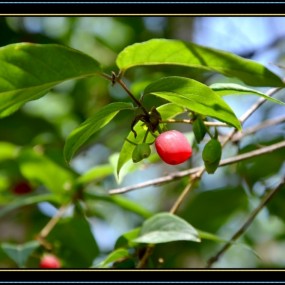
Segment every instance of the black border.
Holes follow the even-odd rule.
[[[214,16],[242,16],[240,15],[248,16],[285,15],[285,2],[267,2],[263,1],[255,2],[218,2],[213,1],[201,2],[173,1],[135,2],[128,2],[124,1],[118,2],[114,1],[98,2],[86,1],[82,2],[78,1],[62,1],[58,2],[52,1],[39,2],[33,1],[18,2],[4,1],[0,3],[0,15],[10,14],[11,15],[47,15],[70,16],[81,16],[88,15],[93,16],[98,15],[119,16],[195,16],[203,16],[207,15]]]
[[[162,284],[179,283],[198,284],[217,283],[224,284],[245,283],[258,284],[271,283],[285,284],[285,271],[281,269],[194,269],[176,269],[146,270],[142,269],[138,270],[134,269],[124,270],[106,269],[81,269],[83,270],[69,269],[46,270],[40,269],[9,269],[7,270],[0,270],[0,285],[4,282],[19,281],[23,284],[27,282],[41,282],[47,283],[52,282],[79,283],[85,282],[94,283],[119,283],[123,284],[136,283],[151,283]]]
[[[74,269],[43,270],[39,269],[0,269],[0,284],[14,282],[18,282],[24,284],[23,282],[46,283],[59,281],[71,284],[87,282],[95,284],[114,283],[127,284],[131,282],[139,284],[156,282],[156,284],[180,283],[197,284],[215,283],[228,284],[242,283],[255,284],[271,284],[276,283],[281,284],[285,283],[285,270],[281,269],[176,269],[150,270],[138,270],[132,269],[128,270]],[[134,3],[104,2],[80,2],[72,1],[60,4],[51,2],[32,2],[24,3],[7,1],[5,2],[0,2],[0,16],[285,16],[285,2],[251,2],[247,3],[237,2],[174,2],[170,3],[162,2],[143,3],[139,2]]]

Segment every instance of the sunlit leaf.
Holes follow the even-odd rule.
[[[85,173],[80,176],[77,180],[77,183],[82,184],[84,184],[92,182],[97,181],[106,177],[113,173],[113,169],[112,165],[108,164],[104,164],[106,165],[99,165],[92,168]]]
[[[202,115],[212,117],[221,121],[229,124],[240,130],[241,129],[241,125],[231,108],[229,107],[221,97],[217,95],[207,86],[195,80],[190,79],[182,77],[173,76],[160,79],[147,86],[145,90],[144,89],[144,94],[152,94],[162,98],[178,105],[189,109]]]
[[[6,142],[0,142],[0,161],[3,161],[7,159],[12,159],[16,158],[17,155],[19,150],[19,147],[13,144]]]
[[[37,99],[44,95],[54,86],[64,81],[94,75],[100,70],[99,63],[91,57],[79,51],[62,45],[51,44],[15,43],[0,48],[0,117],[6,116],[17,110],[21,106],[25,103],[31,100]]]
[[[137,66],[160,65],[175,65],[193,68],[197,68],[217,72],[229,77],[235,77],[241,80],[248,85],[257,86],[271,86],[282,87],[285,85],[277,75],[273,73],[263,65],[248,59],[243,58],[232,53],[212,48],[206,47],[190,42],[184,42],[179,40],[167,39],[152,39],[145,42],[134,44],[125,48],[118,56],[116,62],[122,73],[131,68]]]
[[[112,252],[101,262],[96,266],[94,267],[101,268],[108,268],[110,264],[121,259],[126,258],[129,256],[129,253],[127,249],[123,248],[118,248]]]
[[[188,222],[181,218],[173,214],[169,213],[159,213],[146,220],[143,224],[141,230],[139,237],[133,240],[134,242],[141,243],[147,243],[151,244],[164,243],[174,241],[179,241],[184,240],[189,241],[200,242],[200,238],[198,233],[195,228],[191,226]]]
[[[247,94],[256,95],[264,98],[270,101],[278,104],[285,105],[285,103],[275,98],[269,96],[264,93],[261,92],[238,84],[228,83],[216,83],[209,86],[216,94],[220,96],[233,95],[242,95]]]

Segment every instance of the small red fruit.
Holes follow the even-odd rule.
[[[61,263],[59,259],[54,255],[50,254],[45,254],[42,258],[40,262],[40,268],[46,268],[44,269],[53,268],[61,268]]]
[[[33,190],[31,186],[27,181],[23,180],[18,182],[13,186],[12,190],[14,194],[19,195],[26,194],[32,192],[32,190]]]
[[[158,154],[162,160],[168,164],[173,165],[181,164],[190,158],[192,154],[192,149],[186,137],[180,132],[175,130],[171,130],[162,133],[156,138],[155,142],[155,146]]]

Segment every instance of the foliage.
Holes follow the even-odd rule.
[[[214,255],[220,243],[257,250],[253,244],[261,242],[251,231],[240,244],[226,233],[252,213],[252,205],[257,204],[269,189],[284,187],[281,173],[284,160],[284,136],[267,137],[257,140],[252,139],[248,145],[244,145],[243,134],[244,123],[255,110],[250,110],[247,116],[238,118],[236,110],[228,103],[226,95],[254,95],[269,108],[267,112],[278,106],[284,111],[284,102],[271,96],[285,87],[281,78],[260,63],[239,56],[232,53],[184,41],[161,38],[153,38],[142,41],[118,43],[118,48],[111,64],[107,65],[100,47],[94,48],[93,54],[51,40],[47,43],[31,43],[21,42],[4,44],[0,49],[0,109],[2,137],[0,143],[0,218],[4,220],[9,216],[26,227],[18,239],[11,236],[1,242],[0,257],[5,265],[13,261],[12,267],[37,267],[42,253],[49,252],[58,256],[65,268],[113,268],[156,267],[157,257],[161,255],[166,262],[161,267],[188,267],[186,259],[199,253],[198,266],[205,266],[208,257]],[[154,141],[160,133],[175,128],[184,132],[193,147],[192,159],[178,166],[169,166],[161,161],[154,148]],[[143,178],[143,183],[150,181],[152,176],[162,178],[151,185],[160,187],[150,189],[143,202],[143,194],[113,195],[117,187],[123,193],[129,192],[121,184],[128,184],[137,175]],[[98,240],[108,240],[108,235],[99,226],[103,222],[104,227],[109,223],[119,232],[111,247],[104,251]],[[285,217],[280,205],[274,201],[268,205],[257,206],[257,211],[268,211],[270,219]],[[32,192],[18,196],[11,190],[16,181],[28,181],[33,188]],[[205,78],[192,76],[197,70],[202,74],[222,74],[225,82],[208,83]],[[259,151],[260,145],[268,145],[268,154],[253,159],[253,151]],[[235,157],[242,153],[249,154],[236,164]],[[275,234],[284,241],[285,227]],[[13,126],[30,129],[17,134]],[[223,157],[230,157],[229,165],[223,168]],[[171,262],[171,254],[177,250],[177,260]],[[274,87],[265,93],[258,87]],[[103,47],[112,45],[105,37]],[[134,190],[144,187],[135,183]],[[261,121],[256,131],[264,127]],[[15,227],[11,221],[5,227]],[[160,176],[167,171],[168,177]]]

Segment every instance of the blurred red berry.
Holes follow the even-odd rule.
[[[14,194],[19,195],[26,194],[32,192],[33,189],[32,188],[30,184],[26,181],[20,181],[18,182],[13,186],[12,191]]]
[[[46,268],[44,269],[51,268],[61,268],[61,263],[59,259],[54,255],[50,254],[45,254],[42,258],[40,262],[40,268]]]
[[[181,164],[190,158],[192,154],[192,149],[190,144],[185,136],[180,132],[175,130],[171,130],[160,134],[155,141],[155,146],[158,154],[162,160],[168,164],[173,165]]]

